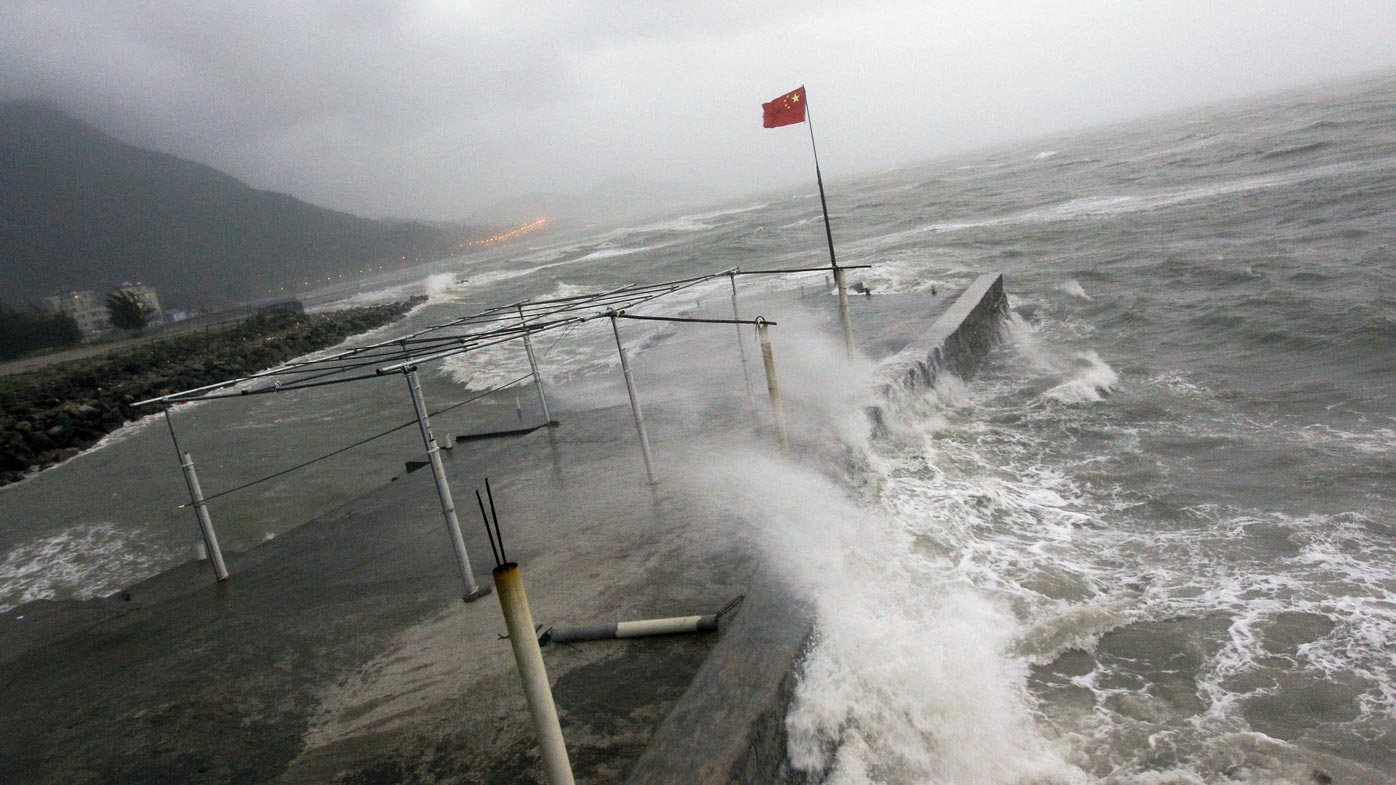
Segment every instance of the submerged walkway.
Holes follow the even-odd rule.
[[[159,782],[259,783],[542,782],[536,746],[495,596],[465,605],[429,471],[417,470],[245,553],[227,554],[231,580],[215,585],[207,565],[185,564],[102,601],[31,603],[0,615],[0,781],[8,783]],[[736,690],[719,695],[721,709],[701,703],[724,680],[787,676],[789,663],[764,662],[785,672],[756,677],[742,668],[762,665],[763,655],[740,648],[761,645],[765,634],[799,638],[804,618],[760,571],[759,547],[749,521],[691,477],[740,446],[774,451],[770,432],[752,432],[732,326],[676,325],[670,336],[634,358],[660,483],[648,486],[619,372],[548,389],[557,426],[507,438],[462,443],[446,455],[446,467],[476,574],[488,583],[489,549],[472,495],[489,476],[510,558],[521,564],[535,620],[546,627],[715,612],[740,594],[748,600],[715,634],[549,646],[543,650],[578,782],[616,782],[685,765],[677,780],[728,781],[740,766],[760,766],[737,736],[784,712],[768,692]],[[931,350],[932,325],[960,296],[956,293],[853,297],[859,348],[876,360],[909,349],[893,366],[904,376]],[[833,297],[770,300],[743,310],[782,323],[773,330],[778,367],[807,321],[841,352]],[[751,354],[753,378],[763,419],[768,411],[759,354]],[[820,446],[792,422],[796,459]],[[696,747],[683,740],[706,722],[725,724],[727,732],[709,727]],[[788,399],[801,398],[793,377],[781,379]],[[363,467],[385,474],[401,467]]]

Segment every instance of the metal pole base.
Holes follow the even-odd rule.
[[[472,603],[492,593],[492,588],[484,585],[479,585],[474,592],[463,595],[462,600],[466,603]]]

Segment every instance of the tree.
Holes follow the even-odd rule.
[[[72,317],[65,314],[48,314],[32,307],[24,311],[11,309],[0,302],[0,359],[10,359],[42,348],[74,345],[81,340],[81,332],[77,323]]]
[[[141,298],[129,291],[120,289],[110,293],[106,300],[106,306],[110,314],[111,324],[118,329],[129,330],[139,332],[147,326],[149,319],[149,309]]]

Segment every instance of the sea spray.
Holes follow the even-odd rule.
[[[877,366],[859,354],[849,362],[843,343],[822,331],[813,315],[804,309],[786,308],[777,326],[771,332],[783,397],[790,417],[792,434],[797,438],[813,439],[861,450],[871,436],[870,422],[865,412]],[[752,370],[758,380],[762,372],[758,363]]]
[[[424,285],[425,293],[429,299],[439,301],[459,286],[457,276],[453,273],[436,273],[428,276]]]
[[[1025,686],[1027,670],[1007,653],[1018,630],[1012,614],[953,573],[953,564],[920,553],[905,528],[850,498],[840,485],[811,469],[792,465],[763,454],[747,453],[709,469],[704,476],[760,529],[769,560],[816,609],[816,627],[787,720],[790,763],[796,770],[825,773],[829,783],[963,783],[1082,782],[1082,775],[1060,758],[1035,727]]]
[[[1062,370],[1064,363],[1059,353],[1046,342],[1031,323],[1016,312],[1010,312],[1000,328],[1000,340],[1011,349],[1013,360],[1036,372],[1057,372]]]
[[[935,389],[910,391],[885,404],[893,433],[874,438],[866,414],[877,368],[869,362],[844,363],[837,342],[809,330],[800,317],[782,316],[781,370],[807,441],[852,460],[817,468],[793,465],[764,453],[741,452],[699,470],[699,477],[758,527],[770,564],[815,608],[815,633],[807,651],[786,722],[790,765],[830,783],[956,783],[1083,782],[1084,774],[1067,763],[1036,725],[1027,688],[1027,665],[1014,651],[1022,632],[1011,609],[1002,600],[977,588],[956,565],[955,547],[926,549],[928,529],[955,524],[946,517],[953,510],[906,503],[905,493],[885,487],[901,454],[887,442],[907,446],[910,453],[933,454],[933,435],[945,409],[969,403],[966,384],[946,371]],[[1019,493],[1040,507],[1067,507],[1067,500],[1036,487]],[[1066,527],[1080,518],[1063,509],[1058,517]]]

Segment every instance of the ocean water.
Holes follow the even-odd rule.
[[[791,768],[833,783],[1396,783],[1396,193],[1396,75],[1387,74],[827,183],[841,261],[876,266],[858,276],[877,292],[961,286],[982,270],[1003,270],[1013,309],[998,346],[974,380],[949,379],[894,411],[886,437],[837,428],[860,476],[845,479],[752,454],[741,477],[713,475],[737,496],[759,478],[791,491],[776,502],[751,494],[772,550],[808,567],[799,579],[818,609],[817,629],[788,718]],[[386,278],[320,291],[311,307],[378,301],[426,291],[432,298],[393,333],[520,296],[561,295],[723,269],[820,265],[823,250],[817,193],[809,188],[595,233],[550,236]],[[85,456],[0,492],[0,607],[42,597],[100,596],[190,556],[194,537],[163,421],[131,425]],[[389,380],[381,386],[177,408],[172,416],[209,489],[228,488],[412,416],[405,392]],[[269,483],[219,501],[216,511],[225,548],[248,547],[386,479],[330,461],[303,472],[295,483]],[[448,402],[527,372],[523,353],[502,347],[442,366],[425,380],[429,400]],[[549,380],[563,385],[615,370],[606,334],[586,328],[540,342]],[[363,448],[354,465],[394,465],[415,452],[410,428]],[[515,409],[512,392],[481,401],[480,423]],[[820,273],[755,285],[822,288]],[[635,337],[633,353],[664,336],[657,330]],[[690,295],[720,295],[724,281]]]

